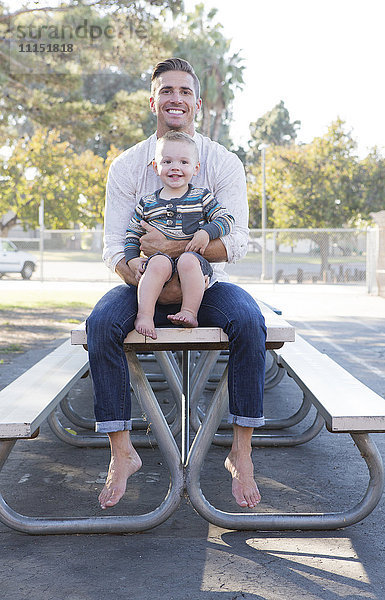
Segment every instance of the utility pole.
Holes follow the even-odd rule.
[[[265,143],[260,145],[262,164],[262,212],[261,216],[262,234],[262,262],[261,281],[266,280],[266,232],[267,222],[266,199],[266,182],[265,155],[267,146]]]
[[[42,199],[39,206],[39,218],[40,236],[39,240],[40,258],[40,279],[43,283],[44,279],[44,267],[43,269],[44,263],[44,199]]]

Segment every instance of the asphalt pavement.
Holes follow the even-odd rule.
[[[28,536],[0,525],[0,547],[1,561],[0,586],[2,597],[12,600],[100,600],[107,598],[138,600],[316,600],[357,600],[363,598],[381,600],[385,599],[385,535],[383,527],[385,503],[383,498],[376,509],[362,522],[342,530],[327,532],[236,532],[212,526],[195,513],[185,498],[179,508],[164,524],[141,534]],[[367,295],[364,287],[344,285],[271,285],[246,282],[233,276],[233,280],[244,286],[253,296],[282,309],[284,318],[295,325],[298,332],[379,394],[385,397],[385,299]],[[255,449],[253,454],[257,480],[262,494],[258,511],[330,511],[352,506],[364,493],[367,483],[366,468],[349,435],[333,435],[323,429],[320,435],[305,445],[292,448]],[[107,448],[81,449],[64,445],[45,424],[37,440],[18,442],[1,474],[1,488],[7,501],[18,511],[29,515],[72,516],[101,515],[96,498],[103,484],[109,456]],[[168,473],[161,454],[153,447],[140,450],[144,468],[130,481],[125,498],[110,514],[127,514],[149,510],[165,495],[168,485]],[[223,467],[227,449],[212,446],[205,463],[202,476],[202,487],[209,500],[223,510],[237,510],[230,493],[230,479]],[[279,385],[265,394],[266,416],[289,414],[301,403],[300,393],[291,379],[286,376]],[[86,414],[91,414],[92,395],[89,380],[83,380],[71,392],[72,403]],[[12,378],[42,357],[42,352],[36,351],[18,359]],[[21,291],[35,285],[59,288],[66,284],[2,281],[11,289],[13,284]],[[385,434],[373,434],[381,454],[385,456]],[[168,390],[163,387],[158,394],[165,408],[170,401]],[[108,288],[107,284],[86,284],[98,286],[101,295]],[[0,387],[6,384],[8,377],[0,372]]]

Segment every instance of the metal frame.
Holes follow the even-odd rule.
[[[0,520],[9,527],[25,533],[34,534],[74,534],[138,532],[152,528],[164,522],[179,506],[184,489],[183,476],[183,469],[179,450],[165,418],[135,354],[130,352],[129,357],[131,380],[138,397],[150,423],[162,454],[169,468],[171,478],[170,485],[167,495],[159,506],[151,512],[140,515],[130,516],[115,516],[68,518],[61,518],[29,517],[16,512],[7,503],[0,494]],[[0,468],[2,467],[14,445],[16,440],[5,440],[0,442]]]
[[[76,426],[90,430],[90,433],[72,432],[70,428],[65,428],[60,419],[60,414],[58,410],[53,411],[48,417],[47,421],[52,431],[60,440],[77,447],[110,447],[107,434],[98,434],[94,433],[95,425],[95,420],[78,414],[74,409],[67,396],[60,403],[61,410],[68,420]],[[182,425],[181,393],[180,372],[171,352],[159,352],[155,351],[153,360],[158,362],[161,368],[168,386],[172,393],[175,404],[165,416],[174,437],[181,431]],[[133,442],[136,448],[156,447],[157,443],[156,438],[148,432],[148,423],[142,418],[133,418],[133,430],[145,430],[145,433],[138,433],[133,435]],[[150,381],[149,374],[146,374],[146,382]],[[139,360],[143,362],[143,355]]]
[[[13,511],[0,494],[0,520],[9,527],[28,534],[101,533],[114,533],[137,532],[152,528],[162,523],[177,510],[185,490],[195,510],[204,518],[215,525],[236,530],[257,530],[261,531],[284,530],[334,529],[351,525],[365,518],[375,507],[381,498],[384,484],[384,471],[381,457],[374,443],[367,434],[351,434],[368,467],[370,478],[367,490],[361,501],[354,507],[341,512],[298,514],[294,513],[252,514],[224,512],[211,505],[203,494],[200,484],[200,475],[203,463],[227,405],[227,375],[225,371],[209,406],[204,420],[190,448],[188,435],[189,427],[189,398],[188,373],[189,351],[183,351],[183,371],[184,376],[183,391],[182,448],[180,452],[134,350],[127,353],[133,388],[140,401],[170,471],[171,479],[168,493],[160,505],[151,512],[135,516],[116,516],[61,518],[29,517]],[[16,440],[2,440],[0,444],[0,469],[5,462]],[[318,428],[323,419],[318,415],[312,427]]]
[[[249,514],[224,512],[211,505],[205,497],[200,486],[200,474],[203,463],[211,444],[212,437],[217,429],[226,407],[226,378],[224,374],[208,408],[205,421],[194,440],[188,458],[186,469],[186,487],[189,498],[196,511],[204,518],[214,525],[230,529],[241,530],[275,531],[292,530],[322,530],[342,528],[358,522],[371,513],[378,503],[382,496],[384,484],[384,470],[381,457],[376,446],[368,434],[350,434],[358,448],[368,467],[370,478],[367,490],[361,501],[354,507],[341,512],[327,513],[273,513],[263,514],[257,513]]]
[[[268,434],[265,430],[279,430],[289,428],[303,421],[309,412],[312,405],[304,393],[302,402],[298,410],[288,417],[280,419],[267,419],[264,427],[253,433],[252,442],[252,447],[267,447],[292,446],[305,443],[314,438],[321,430],[323,426],[323,419],[317,414],[313,423],[301,433]],[[191,378],[190,423],[194,431],[198,431],[206,414],[199,408],[198,403],[202,395],[211,371],[219,358],[220,351],[202,351],[193,369]],[[211,443],[221,446],[232,446],[232,434],[214,433]],[[182,375],[179,368],[175,365],[172,373],[169,372],[168,381],[173,381],[174,386],[179,387],[180,393],[184,395],[180,381],[185,379]],[[275,386],[282,378],[286,370],[277,366],[274,360],[276,368],[270,367],[271,379],[276,381]],[[232,425],[221,421],[217,429],[232,429]],[[167,364],[167,357],[163,357],[163,366]],[[187,351],[183,351],[183,360],[186,360],[185,355]],[[224,372],[227,374],[227,365]],[[184,418],[182,415],[182,423]]]

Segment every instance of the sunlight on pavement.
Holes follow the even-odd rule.
[[[201,590],[206,591],[243,593],[247,599],[249,594],[257,594],[257,597],[266,600],[276,600],[277,596],[286,589],[288,598],[307,599],[340,597],[377,599],[371,588],[370,581],[365,568],[354,549],[352,542],[348,537],[305,537],[309,534],[298,537],[241,537],[233,532],[225,533],[220,529],[210,525],[208,539],[209,545],[207,551]]]

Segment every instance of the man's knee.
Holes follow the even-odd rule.
[[[128,330],[132,330],[129,325],[129,321],[134,318],[137,310],[136,288],[132,286],[118,286],[101,298],[88,317],[86,321],[87,338],[88,344],[92,344],[95,340],[99,345],[102,341],[107,341],[111,339],[125,337],[124,330],[128,324]]]
[[[260,311],[258,306],[251,306],[249,305],[245,306],[241,306],[237,307],[236,314],[233,319],[233,326],[239,335],[246,339],[263,342],[264,343],[266,336],[266,328],[264,318]]]

